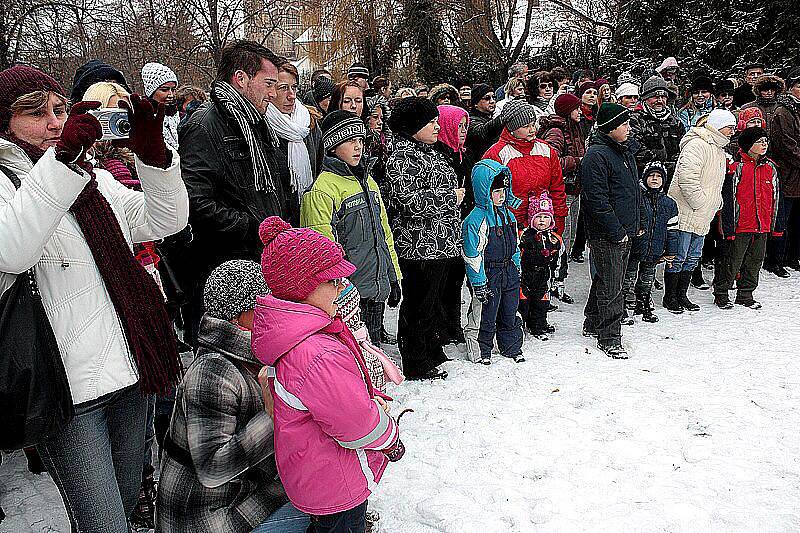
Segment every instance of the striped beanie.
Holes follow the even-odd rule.
[[[325,153],[328,153],[344,142],[353,138],[365,138],[366,132],[364,122],[357,116],[350,111],[336,110],[326,115],[321,124],[322,134],[322,141]]]
[[[369,71],[367,67],[361,63],[353,63],[347,72],[348,79],[358,77],[369,79]]]
[[[603,103],[600,107],[596,119],[596,125],[599,130],[607,134],[611,132],[618,127],[630,119],[630,112],[627,108],[615,103]]]

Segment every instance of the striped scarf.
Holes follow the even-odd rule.
[[[256,190],[271,193],[275,191],[275,187],[264,150],[264,146],[255,135],[254,128],[259,127],[263,130],[269,132],[269,138],[265,141],[270,144],[272,149],[276,147],[277,141],[263,114],[258,111],[253,104],[246,99],[229,84],[221,81],[215,81],[211,88],[212,96],[237,122],[242,132],[250,153],[253,167]]]

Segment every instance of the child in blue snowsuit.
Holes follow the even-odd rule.
[[[643,168],[640,185],[641,192],[640,233],[634,240],[623,283],[623,294],[626,298],[626,309],[621,323],[628,325],[633,324],[633,318],[628,316],[628,309],[633,308],[635,315],[641,315],[644,322],[657,322],[658,318],[655,314],[651,299],[651,292],[657,264],[663,261],[671,261],[675,258],[677,247],[678,208],[675,201],[666,194],[663,186],[667,177],[666,167],[660,161],[652,161]]]
[[[511,193],[511,172],[507,167],[493,160],[485,159],[478,162],[472,170],[472,182],[476,206],[463,222],[463,255],[466,265],[467,276],[472,295],[465,331],[468,355],[471,361],[490,365],[495,333],[501,355],[511,358],[518,362],[524,361],[521,348],[523,339],[522,322],[517,315],[520,286],[520,253],[518,248],[516,220],[509,208],[517,208],[521,202]]]

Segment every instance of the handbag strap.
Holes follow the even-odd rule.
[[[6,175],[17,190],[21,187],[21,179],[9,168],[0,164],[0,172]],[[33,267],[32,267],[26,272],[32,293],[35,298],[40,298],[40,295]]]

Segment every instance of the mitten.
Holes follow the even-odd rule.
[[[487,285],[480,285],[482,286],[473,287],[474,295],[480,302],[484,304],[488,302],[493,296],[492,292]]]
[[[132,94],[130,105],[125,101],[120,99],[119,106],[128,110],[131,129],[129,138],[124,144],[132,150],[145,165],[158,168],[166,168],[168,162],[168,152],[163,135],[163,126],[165,111],[164,104],[158,104],[158,108],[154,110],[153,105],[146,99],[142,99],[138,94]]]
[[[391,282],[391,287],[390,294],[388,299],[387,304],[390,308],[396,308],[399,304],[401,300],[402,294],[401,287],[399,281]]]
[[[101,107],[100,102],[79,102],[72,107],[62,130],[60,138],[55,147],[55,156],[58,161],[67,164],[77,163],[81,164],[85,159],[86,152],[102,137],[102,127],[97,118],[86,112]]]

